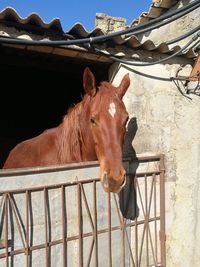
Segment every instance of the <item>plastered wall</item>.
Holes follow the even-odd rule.
[[[198,249],[200,238],[200,136],[200,97],[190,94],[191,100],[181,94],[174,83],[169,78],[174,76],[181,63],[185,65],[180,75],[189,75],[191,70],[191,65],[179,59],[174,59],[174,61],[167,64],[162,64],[145,67],[134,67],[118,65],[114,64],[110,70],[110,78],[116,86],[119,84],[124,74],[129,73],[131,81],[128,91],[124,97],[124,101],[130,116],[130,120],[127,128],[129,129],[128,138],[132,140],[132,148],[126,147],[126,153],[145,153],[160,152],[165,154],[166,178],[166,227],[167,267],[196,267],[200,266],[200,250]]]

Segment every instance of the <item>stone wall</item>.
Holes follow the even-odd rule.
[[[96,27],[101,29],[104,33],[105,34],[109,34],[109,33],[121,30],[124,30],[126,26],[126,19],[125,19],[121,17],[116,17],[110,16],[106,14],[102,13],[96,13],[95,26]]]
[[[166,175],[166,226],[167,260],[167,267],[195,267],[200,266],[200,250],[198,249],[200,238],[200,163],[200,97],[194,95],[190,96],[191,100],[181,94],[174,83],[170,79],[176,72],[180,65],[184,64],[182,75],[189,75],[191,70],[191,65],[179,58],[175,58],[167,64],[162,64],[145,67],[133,67],[122,65],[113,65],[110,70],[110,77],[114,84],[118,85],[123,75],[128,72],[131,79],[131,84],[129,89],[124,98],[126,106],[130,115],[130,126],[137,133],[132,136],[132,146],[136,153],[151,152],[160,152],[165,154]],[[129,149],[128,154],[132,151]]]

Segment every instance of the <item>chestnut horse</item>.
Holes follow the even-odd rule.
[[[20,143],[11,151],[4,165],[3,169],[55,165],[76,162],[99,160],[101,172],[101,180],[103,187],[106,192],[119,192],[125,184],[125,172],[122,161],[122,147],[124,140],[126,125],[128,118],[128,114],[122,99],[129,86],[130,82],[128,73],[123,78],[119,86],[115,88],[111,83],[104,81],[101,82],[99,87],[96,87],[95,77],[89,68],[85,68],[83,75],[83,85],[85,92],[83,99],[65,115],[62,122],[58,127],[46,130],[38,136]]]

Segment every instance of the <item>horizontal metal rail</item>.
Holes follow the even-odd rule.
[[[58,266],[70,266],[70,261],[74,260],[77,266],[96,266],[104,264],[107,266],[115,266],[115,258],[119,258],[123,266],[145,267],[156,266],[166,267],[165,248],[165,220],[164,197],[164,155],[156,155],[154,156],[141,156],[134,160],[128,160],[129,164],[127,172],[131,185],[126,192],[123,193],[125,197],[129,196],[129,189],[134,191],[135,195],[135,199],[129,199],[131,203],[139,206],[139,214],[133,221],[124,217],[123,218],[117,198],[117,194],[104,193],[102,187],[98,186],[100,179],[96,178],[80,179],[76,181],[8,190],[0,190],[0,267],[2,261],[5,267],[14,266],[14,260],[17,255],[22,255],[19,257],[26,257],[26,266],[29,266],[35,252],[40,250],[45,252],[43,257],[45,262],[45,266],[51,266],[52,257],[56,256],[52,253],[52,249],[59,246],[59,260],[62,259]],[[41,210],[41,215],[43,223],[42,227],[43,231],[44,239],[37,244],[34,243],[35,235],[37,235],[34,216],[35,200],[36,195],[42,200],[37,208]],[[144,170],[133,172],[129,171],[131,165],[137,162],[140,164],[156,164],[155,170]],[[51,208],[56,202],[60,211],[59,220],[54,221]],[[39,170],[31,170],[15,171],[16,177],[23,173],[23,175],[30,173],[37,175]],[[107,248],[107,257],[103,260],[101,248],[102,248],[101,239]],[[69,256],[70,245],[77,251],[76,255],[77,259]],[[59,227],[57,231],[61,233],[59,237],[52,237],[53,227]],[[70,228],[69,221],[73,221],[77,227],[70,234],[69,229]],[[58,168],[53,168],[53,172],[59,169],[60,171],[72,168],[72,166],[63,166]],[[97,162],[84,164],[85,168],[98,166]],[[115,235],[121,236],[118,242],[117,253],[114,240]],[[76,203],[68,203],[67,194],[72,194],[73,199]],[[70,212],[78,216],[74,218],[68,217]],[[45,174],[52,168],[42,168]],[[75,169],[84,167],[74,164]],[[99,204],[99,196],[102,200]],[[8,177],[8,171],[5,176]],[[137,204],[133,202],[137,200]]]

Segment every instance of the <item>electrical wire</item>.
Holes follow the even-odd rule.
[[[152,65],[161,63],[170,59],[178,55],[182,52],[186,53],[185,49],[192,49],[197,46],[200,42],[198,39],[200,36],[200,30],[198,33],[194,35],[191,39],[185,46],[181,48],[176,52],[169,56],[159,60],[158,61],[143,63],[129,61],[128,59],[123,59],[112,54],[108,54],[97,48],[93,46],[91,48],[96,52],[102,55],[108,56],[113,60],[117,62],[129,65],[136,66],[150,66]],[[179,40],[180,40],[184,39],[186,35],[189,36],[193,34],[199,27],[199,26],[194,29],[183,35],[181,39],[181,35],[179,38]],[[192,45],[190,45],[194,42],[196,42]],[[197,41],[197,42],[194,41],[198,40]]]
[[[137,25],[131,28],[129,28],[133,30],[129,33],[133,33],[132,32],[135,34],[136,30],[143,29],[144,27],[144,29],[150,26],[163,20],[171,18],[173,16],[186,11],[191,8],[195,8],[194,9],[198,8],[200,1],[196,0],[198,1],[193,1],[185,6],[182,7],[178,9],[164,14],[147,22],[147,23]],[[189,10],[188,14],[190,12]],[[129,32],[127,32],[128,35]],[[125,29],[124,31],[126,31]],[[126,34],[125,32],[124,34]]]
[[[151,31],[157,28],[165,25],[174,21],[187,14],[191,12],[197,8],[200,7],[200,3],[198,3],[194,6],[188,7],[190,5],[186,6],[185,5],[185,9],[181,8],[176,12],[172,12],[168,14],[164,15],[158,18],[153,20],[154,23],[151,23],[154,25],[150,26],[151,22],[143,29],[136,31],[135,31],[132,33],[126,34],[125,37],[129,37],[134,34],[135,35],[141,34],[147,32],[147,31]],[[187,10],[186,8],[187,6]],[[163,17],[165,16],[165,18]],[[164,19],[166,18],[166,20]]]
[[[178,42],[186,38],[196,32],[200,29],[200,25],[198,25],[198,26],[188,32],[184,34],[169,41],[166,41],[165,44],[170,45],[174,43]]]
[[[47,41],[40,41],[26,40],[15,38],[4,37],[0,37],[0,43],[19,44],[33,45],[52,46],[64,45],[75,44],[87,44],[89,39],[89,44],[95,43],[94,39],[95,40],[103,41],[105,37],[107,38],[114,35],[124,32],[123,33],[127,30],[122,30],[124,31],[120,31],[104,36],[102,36],[71,40]],[[151,21],[151,22],[133,27],[132,32],[139,33],[143,33],[144,31],[148,31],[154,29],[155,27],[159,27],[176,19],[192,11],[200,6],[200,0],[198,0],[191,3],[175,12],[175,11],[171,12],[170,14],[164,15],[158,18]],[[110,58],[115,61],[121,63],[134,66],[149,66],[161,63],[170,59],[178,55],[189,47],[194,41],[200,37],[200,31],[198,34],[193,37],[186,45],[176,52],[169,56],[154,62],[141,63],[133,62],[128,60],[122,59],[112,55],[109,55]],[[192,30],[185,34],[170,41],[165,42],[168,45],[181,40],[189,36],[198,30],[200,27],[199,25]],[[105,53],[98,49],[93,47],[93,51],[106,55]],[[190,49],[196,46],[199,42],[198,40]],[[170,18],[166,21],[161,21],[160,23],[161,19]],[[176,15],[171,18],[172,13]],[[141,29],[137,31],[133,31],[136,29]],[[150,25],[149,28],[145,26]]]
[[[136,66],[149,66],[161,63],[173,58],[174,57],[178,55],[190,46],[194,41],[193,39],[191,40],[184,46],[176,52],[169,56],[164,58],[157,61],[144,63],[139,63],[126,60],[117,58],[118,57],[110,56],[110,58],[117,62],[122,63],[127,65]],[[199,40],[193,44],[190,48],[191,48],[195,47],[199,42],[200,44],[200,40]]]
[[[146,32],[159,27],[176,19],[190,12],[199,7],[200,7],[200,0],[196,0],[186,6],[183,7],[177,10],[173,11],[168,14],[165,14],[158,18],[154,19],[146,24],[134,26],[134,27],[119,31],[111,33],[107,35],[103,35],[94,37],[89,37],[80,39],[70,40],[59,40],[55,41],[47,40],[49,41],[43,40],[39,41],[31,40],[27,40],[15,38],[7,37],[0,37],[0,43],[15,44],[21,45],[44,46],[51,46],[72,45],[79,45],[87,43],[93,43],[104,42],[111,39],[111,38],[123,35],[128,36],[130,36],[128,34],[134,35]],[[162,20],[166,20],[164,19],[169,19],[166,21],[159,22]]]
[[[196,31],[200,29],[200,25],[198,25],[198,26],[184,34],[176,38],[169,41],[166,41],[165,44],[169,45],[175,42],[181,41],[182,40],[196,32]],[[93,46],[90,47],[96,52],[103,53],[105,55],[113,56],[114,57],[118,57],[113,54],[108,53],[110,54],[108,54]],[[200,36],[200,30],[197,34],[192,37],[193,42],[194,41],[197,40]],[[157,46],[159,46],[158,44]],[[119,56],[118,58],[120,58]]]

